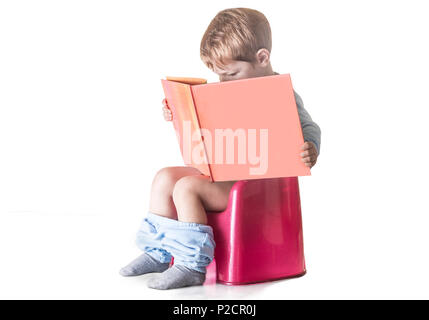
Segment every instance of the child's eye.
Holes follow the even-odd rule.
[[[236,73],[230,74],[229,75],[229,76],[233,76],[237,74],[237,71]]]

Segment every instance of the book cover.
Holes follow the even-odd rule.
[[[311,175],[310,170],[301,160],[300,149],[304,142],[290,75],[284,74],[205,84],[205,79],[193,78],[179,78],[167,77],[167,80],[161,80],[167,103],[173,114],[173,124],[185,164],[196,168],[213,181],[225,181]]]

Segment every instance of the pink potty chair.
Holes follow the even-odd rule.
[[[208,212],[208,224],[213,228],[216,245],[214,260],[208,267],[206,284],[216,281],[228,285],[239,285],[300,276],[306,273],[303,246],[303,236],[300,199],[298,181],[298,177],[288,177],[237,181],[233,186],[230,193],[228,206],[224,212]]]

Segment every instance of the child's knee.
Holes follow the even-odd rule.
[[[201,190],[201,188],[202,184],[207,182],[204,179],[199,176],[185,176],[178,180],[175,185],[173,191],[173,199],[177,199],[181,197],[187,197],[193,195],[198,195],[199,190]]]
[[[153,179],[152,186],[153,188],[167,192],[169,191],[172,192],[175,185],[177,181],[177,168],[175,167],[166,167],[161,169],[155,174],[155,175]]]

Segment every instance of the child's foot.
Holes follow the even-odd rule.
[[[172,267],[161,274],[156,276],[148,282],[148,287],[155,289],[163,290],[168,289],[178,288],[190,286],[201,285],[204,283],[206,275],[197,271],[188,268],[184,266],[178,265],[173,265]]]
[[[147,273],[158,272],[163,272],[169,268],[169,263],[162,263],[152,257],[146,253],[144,253],[129,264],[125,267],[120,270],[120,274],[123,276],[137,276],[142,275]]]

